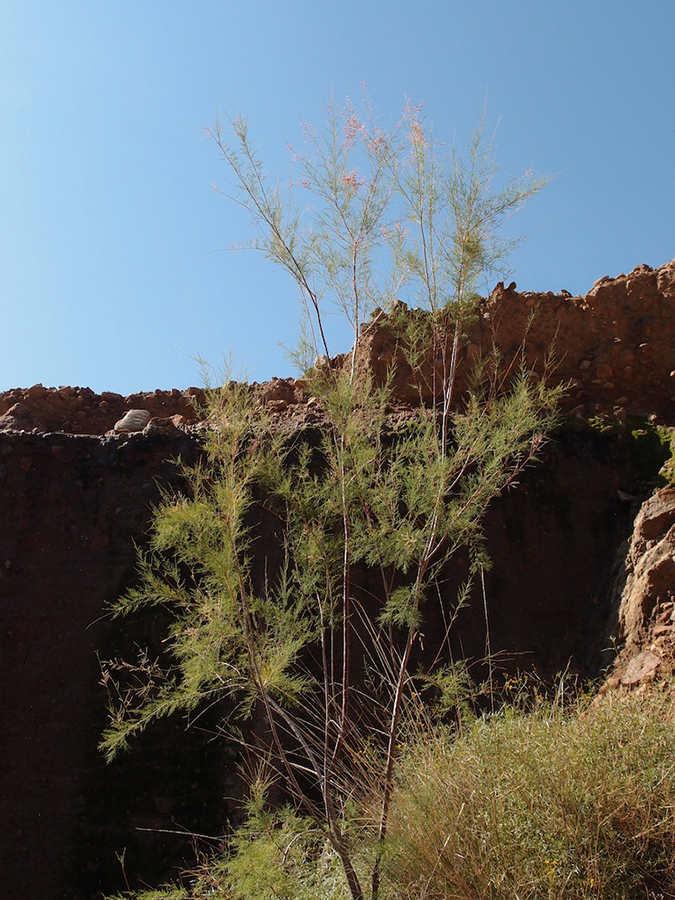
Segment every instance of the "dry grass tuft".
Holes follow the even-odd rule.
[[[622,900],[675,897],[675,728],[672,721],[675,705],[668,696],[607,698],[601,705],[567,710],[542,705],[528,714],[509,708],[494,716],[477,720],[460,738],[442,734],[427,735],[409,750],[398,784],[392,813],[387,875],[391,900]]]

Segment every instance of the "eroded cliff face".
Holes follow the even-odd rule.
[[[4,712],[1,744],[0,895],[10,898],[95,897],[99,886],[122,887],[122,870],[114,854],[127,848],[127,866],[132,874],[158,880],[190,847],[190,840],[135,830],[140,827],[207,830],[206,825],[224,821],[217,804],[226,791],[220,788],[222,761],[213,760],[203,733],[184,734],[184,722],[164,727],[122,764],[107,769],[96,747],[105,723],[105,702],[97,656],[108,657],[119,648],[132,657],[135,643],[160,647],[161,619],[155,616],[136,622],[128,635],[111,621],[105,605],[133,580],[135,561],[134,540],[143,542],[152,505],[160,499],[160,488],[179,481],[172,457],[194,458],[196,447],[189,435],[109,439],[53,433],[0,432],[0,704]],[[182,781],[180,795],[173,794],[172,778]]]
[[[570,386],[562,407],[579,415],[612,414],[624,419],[626,414],[651,415],[670,420],[675,412],[675,346],[673,342],[673,310],[675,302],[675,261],[655,270],[643,264],[627,275],[600,279],[586,296],[574,297],[567,294],[518,292],[514,283],[505,288],[501,282],[483,303],[469,331],[469,338],[460,352],[458,386],[460,394],[478,358],[497,350],[503,361],[502,372],[517,371],[522,358],[529,370],[543,376],[548,370],[550,381]],[[390,365],[395,362],[397,396],[414,403],[420,388],[429,396],[434,380],[434,372],[448,357],[452,331],[438,345],[433,358],[429,353],[421,368],[420,377],[412,379],[397,337],[396,321],[402,313],[400,308],[393,313],[380,313],[373,322],[363,326],[361,356],[370,370],[383,380]],[[423,312],[402,310],[404,315],[423,317]]]
[[[199,456],[204,425],[192,402],[201,398],[197,389],[120,397],[79,388],[49,389],[39,386],[0,394],[0,699],[4,712],[0,785],[3,813],[0,819],[0,891],[3,897],[90,898],[124,888],[124,875],[115,855],[126,849],[126,878],[156,884],[192,857],[191,841],[171,831],[218,836],[237,788],[232,749],[211,738],[217,727],[218,709],[186,731],[181,719],[148,732],[110,769],[95,748],[105,721],[105,695],[97,658],[132,653],[136,644],[159,653],[168,615],[161,611],[128,621],[111,620],[105,606],[134,580],[136,542],[143,544],[161,489],[181,482],[173,459],[195,460]],[[455,631],[453,652],[476,660],[484,656],[488,625],[491,648],[507,670],[536,668],[545,679],[564,669],[594,677],[608,661],[609,634],[626,642],[625,665],[647,650],[665,667],[673,604],[672,490],[645,502],[630,546],[633,518],[651,492],[668,451],[652,425],[675,426],[675,263],[653,270],[644,266],[616,279],[602,279],[586,297],[521,293],[498,286],[482,307],[462,359],[460,386],[472,360],[496,344],[507,366],[523,349],[531,366],[541,373],[552,342],[558,364],[551,378],[572,384],[564,404],[571,417],[519,484],[493,506],[485,526],[493,567],[486,583],[488,621],[481,600],[461,612]],[[358,361],[382,378],[393,359],[400,359],[395,416],[419,396],[406,379],[397,328],[386,314],[363,329]],[[304,380],[278,379],[251,388],[285,428],[320,428],[316,405]],[[125,431],[125,415],[132,409],[146,410],[141,431]],[[424,639],[430,647],[441,630],[431,617]],[[425,376],[431,384],[435,359],[429,357]],[[650,658],[634,664],[657,672]],[[461,576],[461,559],[448,585]]]

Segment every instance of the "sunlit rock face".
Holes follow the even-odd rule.
[[[501,358],[501,377],[518,373],[522,361],[528,369],[542,377],[546,372],[551,383],[565,383],[569,388],[562,407],[579,415],[616,414],[621,418],[630,415],[652,415],[671,420],[675,411],[675,261],[656,269],[641,264],[627,275],[601,278],[586,296],[571,296],[567,291],[542,293],[518,292],[514,282],[506,289],[501,282],[481,304],[457,359],[457,397],[465,390],[476,360],[497,350]],[[393,312],[379,312],[370,323],[363,325],[357,360],[383,380],[393,368],[396,395],[401,401],[414,403],[420,392],[428,399],[442,380],[437,376],[450,364],[454,331],[450,326],[423,358],[418,377],[412,378],[400,332],[406,320],[423,320],[425,314],[398,303]]]

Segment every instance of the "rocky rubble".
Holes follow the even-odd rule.
[[[116,425],[131,409],[142,409],[148,412],[148,419],[166,419],[178,415],[183,417],[180,424],[194,424],[200,419],[199,407],[204,401],[204,392],[197,388],[189,388],[185,391],[173,390],[133,394],[127,397],[111,392],[97,394],[88,388],[63,386],[58,388],[48,388],[38,384],[26,389],[16,388],[0,394],[0,430],[20,430],[44,433],[59,432],[77,434],[101,435],[113,431]]]

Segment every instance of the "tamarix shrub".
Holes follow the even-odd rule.
[[[399,127],[380,128],[367,101],[361,113],[350,103],[328,106],[324,128],[303,127],[303,150],[293,153],[294,177],[287,184],[267,176],[241,117],[231,120],[231,143],[217,122],[211,132],[233,184],[227,195],[251,214],[254,235],[251,246],[281,267],[295,284],[299,299],[301,339],[295,355],[319,425],[314,433],[284,429],[255,392],[228,380],[206,392],[204,454],[198,466],[183,467],[184,492],[167,495],[156,511],[146,553],[139,555],[139,584],[113,605],[118,616],[160,604],[174,614],[159,663],[144,650],[135,661],[111,661],[103,675],[110,700],[110,725],[101,744],[109,759],[157,718],[227,699],[233,712],[225,724],[246,755],[268,770],[293,805],[282,826],[309,820],[280,848],[278,821],[266,832],[255,817],[230,839],[231,858],[224,870],[236,900],[295,897],[297,856],[311,834],[329,869],[312,895],[325,897],[326,879],[338,874],[350,900],[381,900],[381,868],[401,740],[420,676],[441,687],[437,671],[417,673],[416,653],[430,605],[439,603],[446,629],[436,636],[440,661],[457,611],[469,600],[471,584],[488,566],[481,526],[490,505],[536,457],[556,421],[560,390],[523,370],[519,354],[511,361],[517,376],[507,389],[488,367],[474,374],[473,387],[458,404],[457,370],[476,307],[476,286],[499,265],[512,242],[498,236],[502,225],[542,184],[528,175],[497,189],[491,152],[478,128],[464,154],[442,159],[418,107],[406,106]],[[398,362],[394,358],[383,380],[359,363],[364,322],[401,308],[402,296],[423,309],[424,335],[434,363],[426,375],[415,349],[421,332],[400,327],[408,381],[417,387],[419,401],[398,425],[391,419]],[[353,352],[340,362],[332,348],[326,317],[336,310],[353,331]],[[459,552],[468,563],[468,578],[457,592],[447,592],[444,566]],[[374,823],[359,818],[357,806],[371,784],[380,804]],[[245,738],[250,718],[265,723],[265,740]],[[274,522],[272,539],[261,539],[260,522]]]

